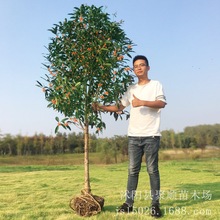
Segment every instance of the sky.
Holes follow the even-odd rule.
[[[36,87],[36,81],[47,73],[41,64],[45,62],[44,55],[48,51],[44,48],[49,44],[51,35],[48,30],[55,24],[69,17],[69,13],[73,12],[74,7],[78,7],[82,4],[104,6],[104,11],[110,14],[115,21],[125,20],[122,27],[127,35],[135,44],[133,56],[142,54],[148,57],[150,66],[149,78],[162,82],[168,105],[162,110],[161,119],[161,131],[173,129],[177,133],[183,131],[185,127],[199,125],[220,123],[220,15],[219,11],[220,5],[220,0],[137,0],[133,1],[121,0],[86,0],[0,0],[0,103],[0,134],[23,135],[31,136],[37,134],[53,135],[57,123],[55,119],[57,113],[47,107],[47,103],[40,88]],[[128,120],[116,121],[108,113],[102,117],[106,124],[106,129],[98,137],[112,137],[116,135],[127,135]],[[72,132],[81,132],[78,128],[72,127]],[[60,132],[68,132],[62,128]],[[113,14],[118,15],[115,19]],[[132,61],[128,64],[132,66]]]

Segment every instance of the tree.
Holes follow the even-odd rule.
[[[110,104],[114,102],[118,105],[121,96],[126,90],[128,85],[134,80],[130,73],[130,68],[127,63],[131,55],[133,44],[121,27],[122,22],[111,21],[108,13],[103,12],[103,7],[81,5],[79,9],[75,7],[73,13],[69,14],[70,18],[56,24],[49,30],[54,34],[47,48],[48,52],[44,65],[50,74],[46,74],[44,80],[47,84],[45,85],[38,81],[38,86],[42,88],[46,99],[49,103],[48,107],[50,107],[64,115],[64,119],[60,120],[57,116],[56,119],[58,124],[55,130],[57,132],[60,126],[66,129],[71,129],[69,125],[73,124],[82,129],[84,134],[84,149],[85,155],[84,159],[85,167],[85,171],[84,192],[91,194],[89,171],[89,127],[95,127],[97,133],[103,130],[105,126],[100,113],[93,111],[92,104],[95,102],[102,102],[105,104]]]
[[[15,155],[17,154],[16,143],[16,142],[10,134],[5,134],[3,138],[1,139],[0,140],[1,141],[0,144],[0,153],[3,155],[7,154],[10,155]]]

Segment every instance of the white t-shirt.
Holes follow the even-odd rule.
[[[132,104],[133,95],[135,95],[138,99],[142,100],[151,101],[160,100],[164,102],[166,102],[166,101],[161,83],[159,81],[151,80],[150,81],[150,82],[144,85],[140,85],[136,84],[129,86],[127,91],[123,96],[121,100],[122,105],[126,107],[130,105],[131,105],[129,124],[128,131],[128,136],[137,136],[141,137],[154,136],[161,136],[160,131],[160,121],[161,109],[152,108],[144,106],[137,107],[133,107]]]

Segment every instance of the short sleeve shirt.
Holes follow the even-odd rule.
[[[140,85],[136,84],[129,86],[128,90],[127,91],[123,96],[121,100],[122,105],[126,107],[130,105],[131,105],[130,116],[128,130],[128,136],[137,136],[141,137],[154,136],[161,136],[160,131],[160,127],[161,109],[146,107],[147,106],[133,107],[131,103],[132,103],[133,95],[135,95],[138,99],[147,101],[151,101],[160,100],[166,103],[166,99],[163,90],[163,88],[160,82],[155,80],[150,80],[150,82],[144,85]]]

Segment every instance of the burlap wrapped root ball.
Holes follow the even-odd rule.
[[[87,217],[98,214],[102,209],[104,205],[104,198],[94,195],[93,195],[84,191],[82,191],[82,195],[78,196],[75,197],[70,200],[70,206],[78,215]]]

